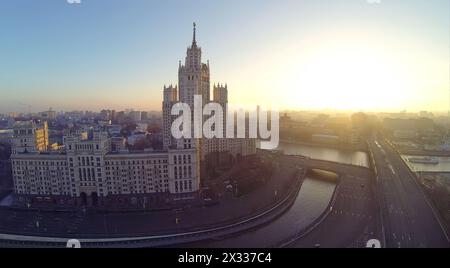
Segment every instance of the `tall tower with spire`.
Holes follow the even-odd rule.
[[[167,150],[168,156],[168,171],[169,191],[177,193],[183,193],[196,191],[200,189],[201,182],[207,173],[208,167],[214,167],[218,161],[230,159],[228,154],[244,156],[256,153],[254,140],[238,139],[217,138],[210,139],[193,137],[176,139],[172,137],[171,132],[172,122],[176,119],[171,114],[171,108],[177,103],[181,102],[189,105],[191,109],[191,120],[194,120],[194,96],[198,95],[202,96],[202,102],[203,106],[212,101],[210,94],[210,72],[209,61],[202,63],[202,51],[197,42],[197,28],[195,23],[193,23],[192,43],[187,49],[184,63],[179,60],[178,77],[178,86],[174,86],[164,87],[163,115],[163,120],[164,150]],[[225,109],[228,102],[228,88],[226,84],[222,85],[218,84],[214,89],[214,101],[222,105]],[[225,110],[222,118],[218,118],[218,122],[222,121],[226,126],[226,116],[227,110]],[[191,134],[194,134],[194,122],[191,123]],[[207,116],[203,116],[203,121],[207,120]]]
[[[196,24],[194,21],[193,26],[193,37],[191,46],[187,48],[187,50],[184,65],[180,64],[178,76],[179,84],[179,100],[192,106],[194,102],[194,95],[202,95],[204,104],[210,101],[210,73],[209,64],[201,61],[202,52],[201,48],[197,45],[196,34]]]

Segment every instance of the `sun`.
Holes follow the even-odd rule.
[[[300,65],[291,76],[294,86],[288,94],[293,94],[296,106],[298,103],[307,108],[332,108],[342,110],[352,110],[381,109],[398,106],[402,101],[402,97],[406,89],[405,76],[402,70],[385,55],[376,50],[355,48],[338,49],[340,50],[323,51],[309,58]]]

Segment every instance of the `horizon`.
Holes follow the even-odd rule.
[[[411,115],[418,114],[421,112],[426,112],[430,113],[434,116],[449,116],[450,111],[442,110],[365,110],[361,109],[355,110],[347,110],[326,108],[320,109],[304,109],[300,108],[296,109],[290,108],[284,109],[278,109],[280,115],[287,113],[289,116],[289,113],[300,113],[298,112],[307,113],[330,114],[343,114],[350,115],[356,113],[379,114],[400,114]],[[1,115],[17,114],[23,116],[32,116],[37,115],[42,112],[53,111],[57,114],[62,113],[81,112],[85,113],[86,112],[99,113],[104,110],[107,110],[119,112],[138,112],[157,113],[161,114],[163,112],[157,109],[151,110],[152,109],[146,110],[134,109],[131,107],[123,109],[118,109],[118,110],[106,107],[101,108],[97,109],[65,109],[56,110],[51,107],[47,109],[32,111],[27,111],[23,110],[15,111],[0,112],[0,116]]]
[[[161,111],[163,84],[176,84],[177,67],[192,39],[192,21],[197,23],[197,39],[203,53],[202,61],[211,63],[212,83],[228,83],[231,103],[261,105],[276,104],[286,110],[391,112],[424,110],[436,113],[446,113],[449,109],[449,4],[441,1],[383,1],[371,4],[364,0],[339,2],[319,1],[284,1],[283,5],[267,1],[252,1],[231,5],[227,2],[188,1],[181,3],[174,1],[159,3],[140,1],[124,4],[119,1],[98,2],[85,0],[78,4],[69,4],[65,1],[39,2],[24,0],[17,3],[6,2],[0,3],[0,22],[5,26],[7,39],[0,44],[0,51],[6,51],[1,60],[10,64],[0,65],[0,113],[53,110],[58,111],[90,110],[98,111],[103,109]],[[202,5],[201,13],[192,3]],[[172,12],[177,6],[183,12]]]

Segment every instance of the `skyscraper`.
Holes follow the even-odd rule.
[[[194,111],[194,95],[201,96],[202,104],[202,108],[207,104],[212,101],[220,104],[223,109],[222,117],[219,116],[218,121],[223,123],[226,127],[226,117],[228,101],[228,85],[214,85],[213,94],[213,100],[211,100],[210,90],[210,66],[208,60],[206,64],[202,62],[202,49],[198,46],[196,38],[196,25],[194,22],[193,27],[193,36],[191,45],[187,49],[184,65],[180,60],[178,71],[178,87],[171,85],[168,87],[164,86],[163,113],[164,148],[169,149],[171,148],[180,150],[187,149],[195,149],[197,161],[196,162],[197,180],[200,182],[204,173],[208,156],[214,155],[213,159],[218,159],[217,153],[224,154],[226,159],[230,154],[233,156],[244,156],[256,153],[256,143],[254,139],[229,139],[225,138],[225,126],[223,133],[223,138],[214,138],[210,139],[202,138],[183,138],[175,140],[172,136],[171,131],[171,125],[176,116],[171,115],[171,109],[175,104],[180,102],[189,105],[191,112],[191,134],[195,136]],[[203,115],[201,120],[203,124],[207,118]],[[203,132],[203,129],[198,130]]]

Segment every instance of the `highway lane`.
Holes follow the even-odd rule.
[[[370,178],[357,177],[345,175],[341,178],[336,194],[336,199],[332,207],[331,211],[321,223],[309,233],[289,245],[289,247],[304,248],[318,246],[328,248],[361,247],[366,247],[367,240],[374,239],[380,239],[380,234],[377,224],[377,220],[376,205],[374,201],[373,193],[370,187]]]
[[[449,247],[448,241],[424,194],[413,175],[397,153],[387,142],[382,139],[376,139],[374,138],[369,141],[369,145],[372,150],[378,175],[377,177],[378,189],[378,198],[382,198],[382,212],[386,243],[387,247]]]

